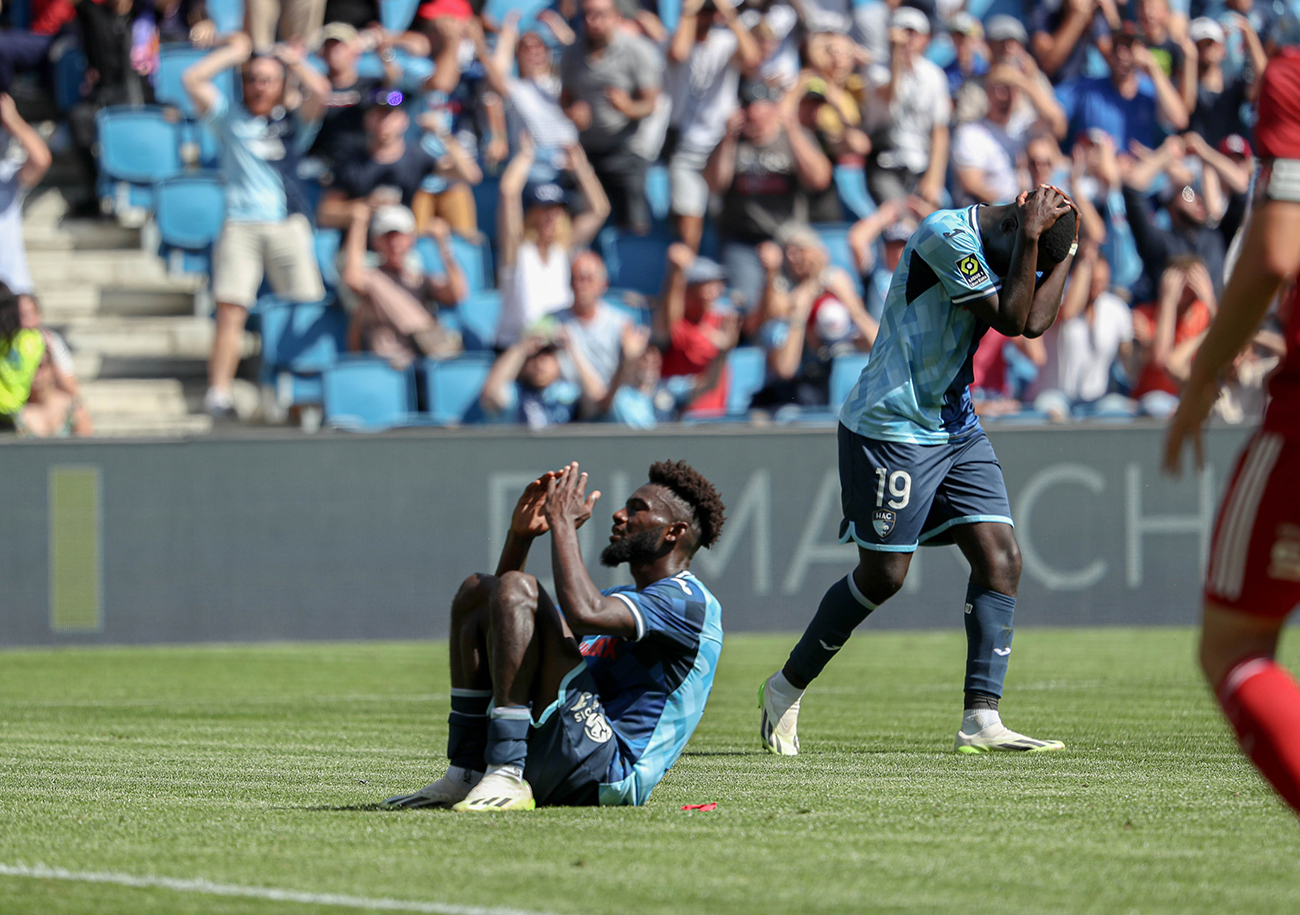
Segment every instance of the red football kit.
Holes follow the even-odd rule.
[[[1295,287],[1281,310],[1286,323],[1286,355],[1269,384],[1270,399],[1261,428],[1242,453],[1221,507],[1214,534],[1205,592],[1208,601],[1247,613],[1275,618],[1286,616],[1300,601],[1300,300],[1300,286]],[[1300,48],[1291,47],[1279,54],[1264,72],[1259,100],[1255,147],[1262,161],[1255,188],[1256,201],[1277,200],[1300,202]]]

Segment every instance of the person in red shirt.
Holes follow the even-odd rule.
[[[667,251],[667,271],[661,303],[654,313],[653,332],[656,340],[666,341],[661,372],[664,377],[682,375],[699,376],[705,373],[713,362],[734,348],[738,342],[740,322],[736,312],[715,307],[725,290],[725,272],[721,266],[707,257],[698,256],[684,243],[674,243]],[[716,388],[696,400],[693,409],[700,411],[722,411],[725,407],[729,379],[725,368]]]
[[[76,17],[74,3],[69,0],[31,0],[30,7],[31,20],[28,29],[8,29],[0,32],[0,92],[9,92],[14,73],[38,69],[46,62],[54,38]]]
[[[1300,599],[1300,399],[1300,319],[1293,289],[1282,310],[1286,315],[1286,357],[1268,385],[1271,397],[1262,425],[1243,451],[1216,521],[1205,587],[1200,664],[1245,752],[1286,803],[1300,814],[1300,685],[1274,660],[1282,627]],[[1184,445],[1191,440],[1198,466],[1203,460],[1201,429],[1218,394],[1218,377],[1250,340],[1285,279],[1300,269],[1300,48],[1286,47],[1269,63],[1262,80],[1255,140],[1263,164],[1256,182],[1256,197],[1239,260],[1226,287],[1220,308],[1196,356],[1181,401],[1169,427],[1163,460],[1170,473],[1179,472]]]

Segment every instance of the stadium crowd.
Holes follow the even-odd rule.
[[[417,371],[476,349],[494,355],[466,421],[525,423],[532,427],[605,419],[641,428],[687,416],[826,417],[834,410],[836,365],[856,373],[870,353],[894,270],[917,223],[938,208],[1013,201],[1022,190],[1048,183],[1067,191],[1080,208],[1079,253],[1058,320],[1043,337],[1006,339],[990,329],[973,353],[971,391],[981,415],[1044,421],[1169,415],[1217,303],[1247,208],[1252,175],[1251,106],[1284,5],[1280,0],[1055,0],[977,19],[962,0],[685,0],[684,5],[631,0],[559,0],[558,4],[425,0],[404,29],[385,29],[379,0],[247,0],[243,31],[220,29],[216,0],[31,0],[28,27],[0,30],[0,117],[11,144],[0,174],[0,301],[29,302],[20,320],[0,322],[0,422],[33,432],[89,428],[53,333],[21,336],[40,325],[21,245],[21,198],[49,165],[49,150],[15,111],[7,93],[15,74],[44,70],[60,37],[79,32],[88,63],[81,95],[66,115],[76,150],[96,169],[96,111],[153,102],[160,50],[180,42],[211,50],[182,77],[195,117],[214,132],[225,186],[226,217],[210,263],[216,324],[205,409],[229,417],[246,321],[266,289],[290,303],[336,298],[348,314],[347,347]],[[1284,351],[1276,314],[1238,358],[1216,414],[1233,423],[1259,418],[1265,377]],[[649,269],[655,288],[612,287],[610,252],[624,252],[618,278]],[[473,290],[466,250],[492,264],[483,289]],[[105,201],[91,190],[80,212],[101,215]],[[475,333],[477,308],[493,316],[490,334]],[[340,243],[322,258],[319,237],[332,231]]]

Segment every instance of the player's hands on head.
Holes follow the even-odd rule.
[[[1030,191],[1022,192],[1017,199],[1017,207],[1019,214],[1020,230],[1026,238],[1037,239],[1063,215],[1074,207],[1072,201],[1058,190],[1048,186],[1041,186]]]
[[[547,522],[552,529],[558,524],[572,524],[575,530],[590,518],[595,504],[602,494],[597,490],[587,496],[588,473],[581,472],[577,462],[572,462],[554,474],[547,482],[543,511]]]

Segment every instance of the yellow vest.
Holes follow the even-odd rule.
[[[13,415],[18,413],[27,401],[34,376],[45,352],[44,338],[38,330],[25,329],[19,331],[5,349],[0,350],[0,415]]]

